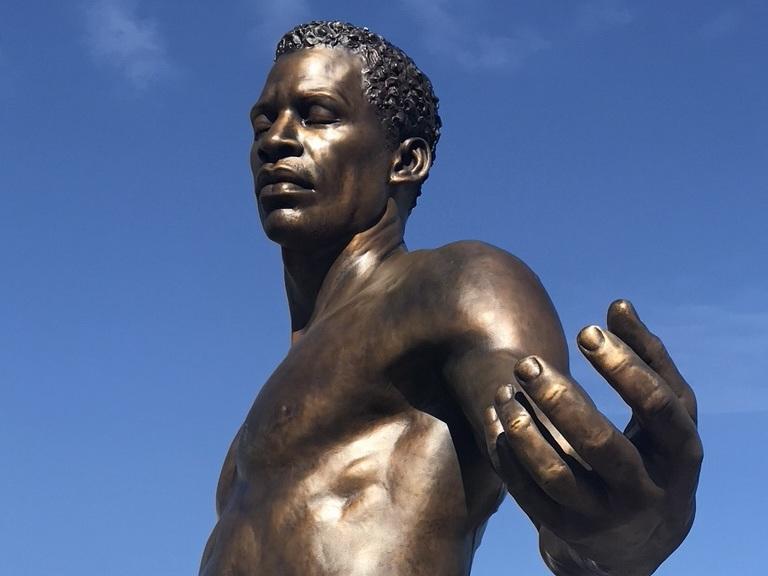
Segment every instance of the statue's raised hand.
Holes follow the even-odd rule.
[[[628,301],[615,301],[608,310],[607,330],[592,325],[582,330],[576,339],[583,354],[632,409],[633,417],[623,434],[597,408],[578,383],[555,370],[538,356],[523,357],[515,367],[515,375],[527,397],[511,386],[498,389],[494,410],[489,411],[488,429],[497,467],[510,492],[539,529],[541,553],[555,574],[650,574],[682,541],[690,528],[695,508],[695,494],[703,452],[696,426],[696,401],[693,392],[678,371],[660,340],[647,330]],[[538,418],[531,401],[546,418]],[[548,418],[548,427],[541,423]]]

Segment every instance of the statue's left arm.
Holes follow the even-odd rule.
[[[690,529],[695,510],[695,496],[703,450],[696,426],[696,397],[673,363],[661,341],[645,327],[628,301],[615,301],[608,310],[607,329],[591,325],[580,332],[577,341],[581,352],[632,409],[632,419],[622,433],[597,408],[579,384],[568,373],[567,363],[559,357],[553,322],[560,326],[546,294],[528,270],[511,265],[505,278],[502,255],[484,263],[468,284],[459,283],[458,289],[471,292],[478,279],[488,293],[485,298],[471,298],[463,316],[490,319],[493,325],[474,324],[470,337],[463,338],[446,370],[447,380],[472,423],[481,444],[507,488],[538,529],[541,554],[551,570],[557,575],[650,575],[680,545]]]

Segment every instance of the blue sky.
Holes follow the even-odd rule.
[[[18,575],[182,575],[195,573],[204,542],[214,522],[213,495],[223,454],[258,390],[287,349],[289,327],[278,250],[261,236],[246,159],[251,137],[247,116],[271,62],[271,46],[289,26],[310,18],[338,18],[369,26],[405,49],[434,81],[445,126],[436,165],[409,225],[407,240],[411,248],[437,246],[457,239],[480,238],[519,255],[538,273],[555,302],[571,342],[580,326],[601,321],[610,300],[627,296],[665,341],[699,395],[706,454],[696,523],[688,540],[658,574],[758,574],[763,551],[768,402],[768,287],[766,214],[768,210],[768,74],[768,5],[758,0],[680,2],[601,0],[521,2],[439,0],[341,3],[309,0],[206,2],[106,0],[72,1],[13,0],[0,4],[0,382],[0,542],[0,573]],[[528,522],[510,500],[492,520],[472,574],[545,574]],[[620,402],[574,352],[573,372],[616,422],[627,418]]]

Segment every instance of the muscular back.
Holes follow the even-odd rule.
[[[508,346],[501,346],[515,314],[492,319],[486,312],[500,308],[476,300],[472,285],[494,280],[486,276],[473,276],[470,264],[480,255],[498,263],[498,273],[510,277],[495,294],[482,285],[487,298],[515,298],[513,291],[531,280],[516,278],[519,264],[508,255],[479,244],[455,244],[436,251],[400,252],[385,260],[363,284],[337,298],[331,297],[260,391],[225,460],[217,496],[220,519],[205,549],[201,576],[291,575],[468,575],[478,529],[497,506],[501,485],[488,462],[478,430],[477,415],[498,383],[483,375],[478,383],[463,383],[466,359],[481,355],[506,358],[500,367],[506,371],[515,354],[512,338]]]

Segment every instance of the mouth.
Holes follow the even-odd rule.
[[[301,191],[313,191],[313,186],[312,181],[306,176],[300,173],[284,167],[276,168],[262,168],[257,175],[257,183],[256,190],[257,196],[271,195],[294,193]]]
[[[282,209],[289,209],[296,208],[300,205],[305,205],[310,202],[313,197],[313,190],[294,183],[281,181],[270,184],[266,184],[257,195],[258,201],[266,212]]]

